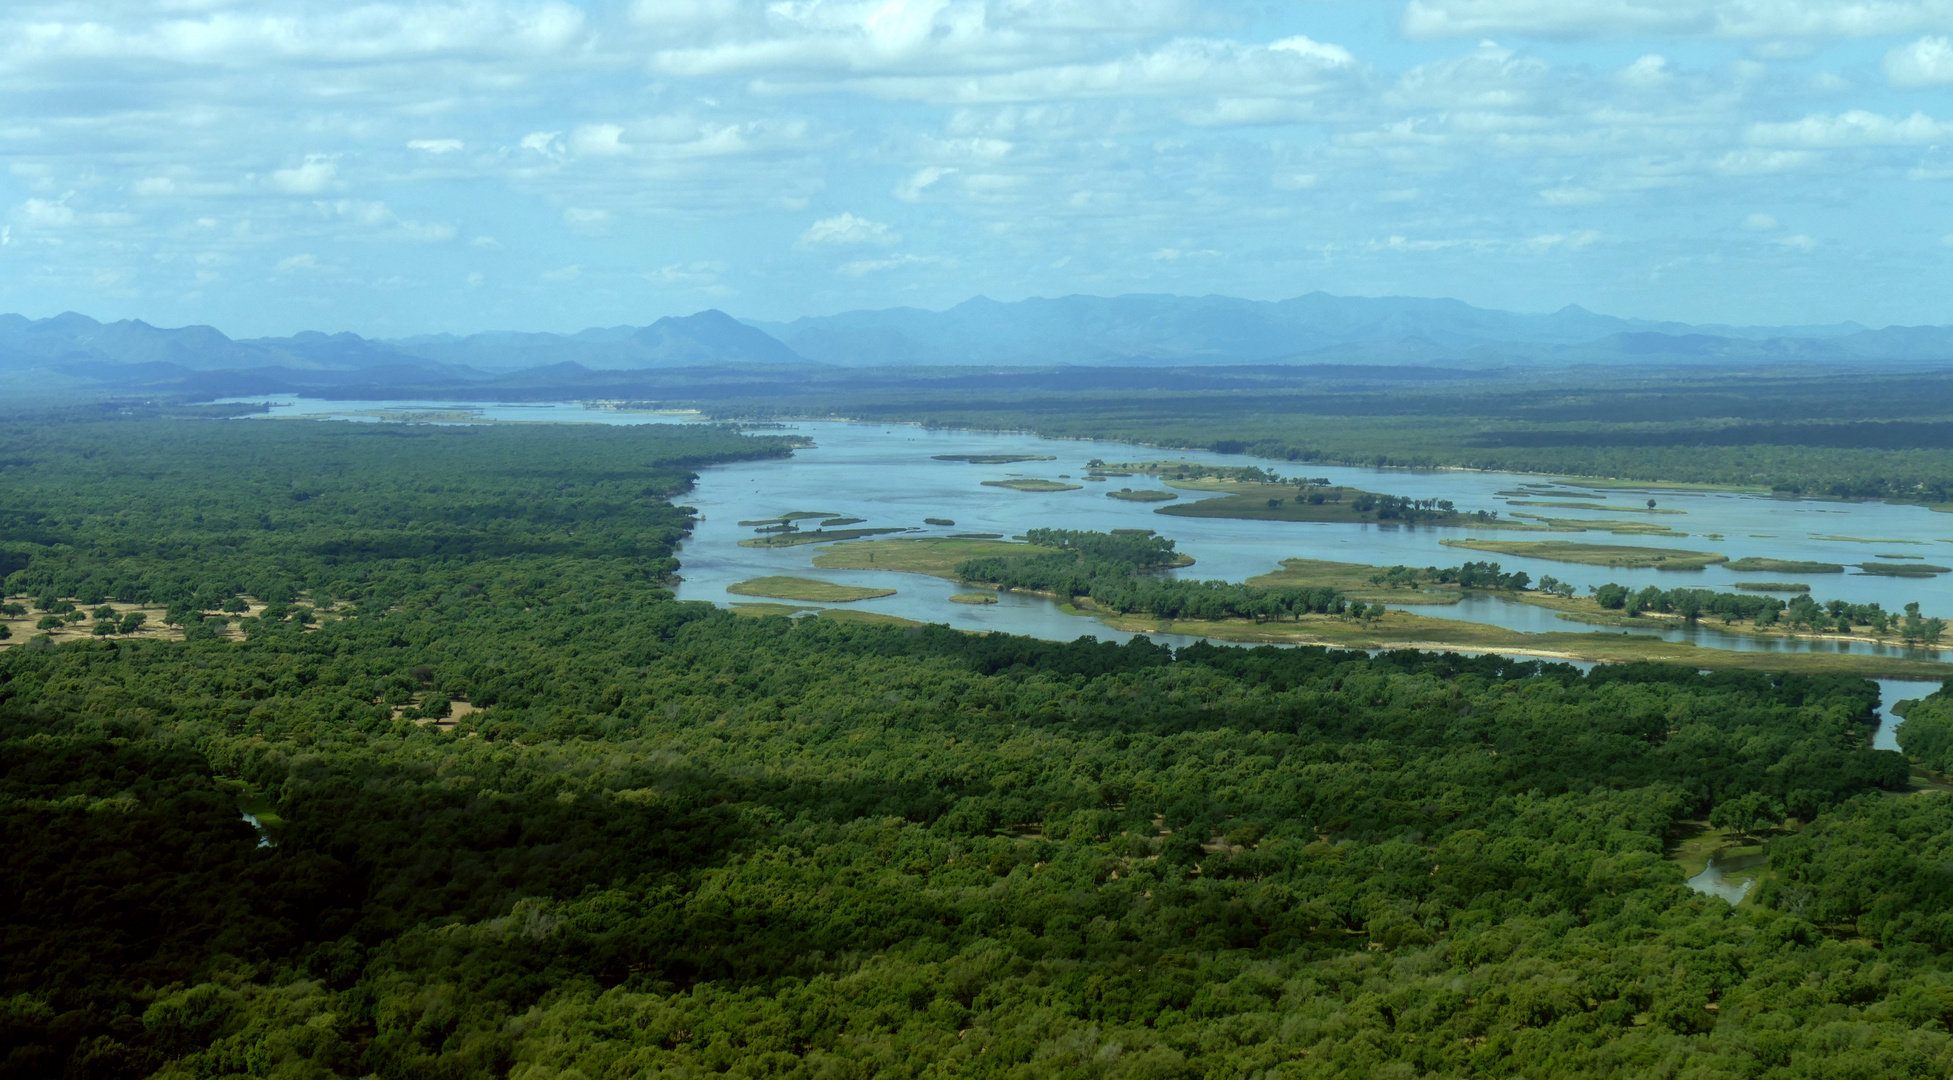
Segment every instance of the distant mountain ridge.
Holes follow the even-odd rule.
[[[1673,366],[1712,364],[1943,363],[1953,358],[1953,326],[1867,328],[1857,323],[1785,327],[1707,326],[1614,317],[1571,305],[1545,315],[1496,311],[1449,299],[1339,297],[1320,292],[1278,301],[1140,294],[1111,297],[1073,296],[1000,302],[978,297],[943,311],[891,307],[773,322],[737,319],[716,309],[569,334],[501,332],[383,339],[309,331],[282,338],[232,339],[211,326],[159,328],[135,319],[105,323],[71,312],[40,320],[0,314],[0,392],[15,394],[100,391],[186,394],[330,393],[343,389],[494,393],[630,385],[606,374],[715,368],[936,367],[1010,368],[1297,365],[1361,368],[1440,366],[1451,369],[1626,364]]]
[[[1587,344],[1618,334],[1707,335],[1727,339],[1836,338],[1864,331],[1863,325],[1772,327],[1698,326],[1600,315],[1573,304],[1549,314],[1525,314],[1478,308],[1453,299],[1340,297],[1319,292],[1280,301],[1256,301],[1224,296],[1189,297],[1141,294],[1112,297],[1073,296],[1002,303],[979,296],[942,312],[897,308],[802,318],[783,323],[754,322],[807,358],[830,363],[868,365],[1259,363],[1314,359],[1327,349],[1352,359],[1374,352],[1376,358],[1541,360],[1553,348]]]

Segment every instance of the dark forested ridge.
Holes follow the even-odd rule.
[[[1048,642],[943,630],[736,617],[668,594],[689,466],[783,449],[713,429],[282,424],[134,417],[0,428],[0,507],[11,596],[137,598],[182,611],[189,627],[228,617],[242,637],[120,638],[0,649],[0,1077],[1278,1076],[1942,1076],[1953,1070],[1953,921],[1943,914],[1953,803],[1936,794],[1903,798],[1905,760],[1867,745],[1877,688],[1864,680],[1551,665],[1433,655]],[[1742,908],[1690,892],[1664,850],[1680,825],[1735,808],[1773,851],[1773,874]],[[1156,564],[1134,544],[1078,558]],[[224,613],[241,594],[276,607]]]

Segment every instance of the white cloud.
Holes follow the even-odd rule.
[[[322,268],[314,255],[307,253],[292,255],[281,260],[274,266],[274,273],[282,275],[316,271]]]
[[[982,104],[1114,98],[1219,95],[1232,99],[1255,98],[1281,99],[1317,95],[1348,78],[1357,68],[1355,57],[1346,48],[1297,36],[1263,46],[1211,39],[1182,38],[1148,51],[1109,61],[1024,67],[1004,71],[946,74],[890,74],[848,78],[845,86],[884,98],[963,104]],[[757,87],[781,92],[799,91],[803,83],[758,83]]]
[[[138,11],[109,13],[100,6],[56,12],[0,45],[0,65],[15,69],[40,65],[58,66],[83,61],[135,61],[171,64],[275,67],[295,62],[354,63],[420,59],[444,55],[477,54],[508,56],[557,51],[575,43],[582,34],[585,16],[568,2],[521,3],[510,0],[464,0],[458,3],[365,3],[311,14],[219,10],[204,17],[172,17],[177,12],[215,5],[204,3],[133,5]]]
[[[273,187],[289,194],[317,194],[327,189],[336,177],[336,166],[327,156],[313,155],[307,157],[303,165],[274,171],[271,176]]]
[[[715,24],[733,19],[740,14],[740,0],[635,0],[630,9],[630,15],[633,20],[659,29]]]
[[[615,156],[627,152],[629,148],[621,142],[624,129],[617,124],[591,124],[579,127],[571,136],[570,147],[575,154],[589,156]]]
[[[169,177],[148,177],[137,180],[132,186],[132,190],[139,196],[148,197],[163,197],[173,194],[177,188],[175,184]]]
[[[1221,251],[1211,249],[1187,250],[1171,247],[1163,247],[1153,252],[1150,257],[1156,261],[1174,262],[1186,258],[1201,258],[1220,257]]]
[[[1787,249],[1807,253],[1816,250],[1817,242],[1803,233],[1777,239],[1776,243]]]
[[[580,264],[572,264],[561,268],[542,272],[540,276],[544,281],[559,282],[573,281],[581,277],[582,271]]]
[[[1943,36],[1929,36],[1889,51],[1884,58],[1883,67],[1888,78],[1893,84],[1906,87],[1920,87],[1953,82],[1953,40]]]
[[[561,131],[537,131],[522,137],[519,145],[523,149],[545,154],[561,154],[562,147],[558,141]]]
[[[574,230],[589,233],[601,231],[611,220],[611,214],[604,209],[572,207],[564,210],[562,216],[564,223]]]
[[[1580,250],[1598,241],[1603,236],[1599,231],[1588,229],[1564,233],[1542,234],[1528,239],[1519,246],[1523,249],[1538,253],[1542,253],[1557,249]]]
[[[1778,173],[1799,169],[1816,160],[1816,154],[1806,151],[1744,149],[1731,151],[1721,157],[1715,164],[1715,171],[1730,175],[1754,175]]]
[[[432,154],[439,155],[460,151],[466,146],[462,140],[451,138],[423,139],[410,141],[406,144],[408,148]]]
[[[904,179],[892,192],[896,198],[909,202],[919,201],[923,192],[943,178],[956,172],[954,168],[928,166],[917,170]]]
[[[23,225],[33,228],[58,228],[72,225],[76,219],[75,211],[67,205],[65,197],[58,201],[30,198],[15,209],[16,220]]]
[[[1743,227],[1751,231],[1771,231],[1778,227],[1778,220],[1771,215],[1759,212],[1750,214],[1744,219]]]
[[[799,243],[806,246],[871,244],[886,245],[899,242],[901,236],[888,225],[857,217],[848,211],[839,215],[817,220],[801,235]]]
[[[1598,37],[1644,35],[1743,39],[1846,38],[1953,29],[1953,3],[1948,0],[1411,0],[1402,19],[1403,32],[1417,39],[1513,32],[1551,37]]]
[[[910,254],[900,254],[888,258],[850,261],[837,268],[841,274],[856,277],[875,272],[909,266],[923,265],[954,266],[954,261],[938,256],[922,256]]]
[[[1758,145],[1828,148],[1836,147],[1914,145],[1938,142],[1953,134],[1953,124],[1944,124],[1918,112],[1902,119],[1862,110],[1853,110],[1839,114],[1815,114],[1794,122],[1751,125],[1745,133],[1747,141]]]
[[[1637,86],[1648,87],[1658,86],[1667,81],[1670,76],[1667,61],[1664,57],[1656,54],[1649,54],[1641,57],[1627,67],[1622,74],[1624,81]]]
[[[1539,194],[1540,200],[1548,205],[1565,206],[1591,205],[1603,201],[1604,196],[1600,192],[1582,187],[1560,187],[1541,190]]]

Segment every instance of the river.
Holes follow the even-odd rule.
[[[1201,451],[1163,450],[1129,443],[1053,440],[1022,433],[936,430],[901,424],[809,421],[770,426],[762,433],[803,436],[815,443],[790,458],[705,467],[687,500],[702,517],[681,551],[680,597],[722,604],[751,600],[726,593],[726,586],[760,575],[792,575],[899,590],[852,606],[917,620],[1065,640],[1084,635],[1125,638],[1091,619],[1067,615],[1045,598],[1005,592],[994,605],[951,604],[955,583],[925,576],[812,568],[816,545],[775,548],[739,547],[755,531],[737,522],[804,510],[865,519],[862,526],[914,529],[914,537],[987,532],[1011,537],[1037,526],[1078,529],[1151,528],[1171,539],[1197,562],[1176,575],[1238,581],[1276,569],[1285,557],[1428,567],[1481,558],[1585,588],[1607,582],[1730,589],[1737,581],[1787,577],[1807,581],[1817,598],[1880,603],[1891,611],[1917,600],[1928,614],[1953,615],[1953,575],[1905,579],[1858,573],[1820,575],[1742,574],[1718,566],[1686,572],[1610,568],[1466,551],[1441,545],[1446,537],[1551,538],[1850,564],[1888,555],[1910,555],[1925,563],[1953,561],[1953,517],[1912,505],[1801,499],[1702,490],[1589,488],[1536,475],[1445,470],[1388,470],[1287,463]],[[1155,513],[1157,505],[1106,498],[1107,487],[1163,488],[1146,475],[1088,484],[1087,460],[1112,462],[1175,459],[1222,465],[1260,465],[1285,474],[1323,477],[1336,484],[1409,497],[1450,499],[1462,509],[1659,522],[1677,530],[1676,535],[1534,534],[1378,524],[1332,524],[1179,517]],[[481,422],[687,423],[693,416],[588,409],[575,402],[532,404],[272,400],[271,417],[374,419],[389,411],[472,410]],[[1479,593],[1456,605],[1415,605],[1420,614],[1492,624],[1527,632],[1586,629],[1537,606]],[[1891,645],[1751,637],[1702,626],[1638,631],[1726,649],[1936,655]],[[1648,497],[1681,514],[1647,515],[1511,505],[1515,502],[1559,501],[1643,507]],[[982,480],[1069,477],[1081,490],[1040,493],[983,486]],[[1937,684],[1882,680],[1886,703],[1931,692]],[[959,455],[1051,457],[999,466],[940,459]],[[1175,646],[1195,640],[1179,635],[1151,635]],[[1890,718],[1879,731],[1880,745],[1892,745]],[[954,526],[924,526],[924,518],[953,519]],[[1206,497],[1181,490],[1180,500]]]

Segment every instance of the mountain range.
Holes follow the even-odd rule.
[[[1696,325],[1614,317],[1571,306],[1543,315],[1478,308],[1453,299],[1340,297],[1318,292],[1281,301],[1163,295],[1080,296],[1000,302],[978,297],[943,311],[903,308],[856,311],[777,322],[740,320],[716,310],[570,334],[501,332],[380,339],[349,333],[306,332],[280,338],[232,339],[211,326],[159,328],[134,319],[105,323],[71,312],[40,320],[0,314],[0,388],[15,393],[166,392],[193,395],[359,391],[547,389],[619,384],[616,373],[716,368],[867,367],[1098,367],[1286,365],[1437,365],[1478,369],[1520,366],[1887,363],[1908,365],[1953,360],[1953,326],[1868,328],[1856,323],[1797,326]]]

